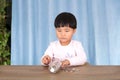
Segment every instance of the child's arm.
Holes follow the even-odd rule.
[[[72,66],[83,65],[87,62],[87,58],[84,56],[78,57],[80,56],[77,56],[73,57],[67,60],[71,61],[70,62],[70,66]]]
[[[68,58],[68,59],[70,62],[70,66],[80,65],[84,65],[87,61],[86,53],[85,53],[84,49],[81,44],[82,43],[78,42],[74,44],[75,53],[72,54],[76,55],[71,58]]]
[[[53,55],[52,45],[49,45],[41,59],[41,65],[45,65],[45,66],[49,64]]]

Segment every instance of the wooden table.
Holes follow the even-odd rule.
[[[68,70],[67,71],[63,70],[60,70],[58,73],[54,74],[49,72],[48,67],[38,66],[0,66],[0,80],[120,80],[120,66],[81,66],[68,68]]]

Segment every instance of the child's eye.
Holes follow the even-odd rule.
[[[64,31],[67,32],[69,32],[69,30]]]

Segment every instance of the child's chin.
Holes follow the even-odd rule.
[[[64,43],[68,42],[65,40],[60,41],[63,43]]]

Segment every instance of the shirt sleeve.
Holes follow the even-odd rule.
[[[51,42],[50,44],[46,50],[44,54],[41,59],[41,65],[44,65],[42,62],[43,57],[47,55],[51,57],[52,59],[53,53],[53,47],[52,49],[53,44]]]
[[[75,52],[74,54],[76,55],[71,58],[68,58],[68,59],[70,62],[70,66],[82,65],[86,63],[87,61],[86,52],[85,54],[84,48],[83,48],[81,43],[79,42],[75,43],[73,45]]]

